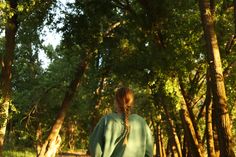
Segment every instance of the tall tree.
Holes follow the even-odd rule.
[[[215,109],[216,114],[217,128],[219,138],[220,152],[221,157],[233,157],[235,156],[232,148],[232,138],[230,118],[229,116],[225,90],[224,79],[222,69],[221,59],[219,49],[217,38],[214,27],[214,21],[211,13],[210,4],[208,0],[200,0],[199,2],[199,6],[200,10],[203,29],[206,43],[207,51],[206,50],[208,62],[210,69],[211,85],[213,97],[213,105]]]
[[[78,66],[77,70],[75,74],[75,77],[71,82],[66,92],[60,109],[50,132],[47,138],[42,146],[41,150],[40,150],[39,154],[36,155],[39,157],[54,157],[60,145],[60,143],[58,139],[60,138],[59,132],[61,128],[63,123],[68,109],[73,99],[76,92],[76,90],[81,83],[82,76],[84,75],[85,71],[87,68],[89,63],[90,57],[86,56],[87,57],[83,58],[81,62]]]
[[[2,96],[0,102],[0,152],[0,156],[2,156],[2,154],[4,139],[6,131],[7,122],[9,111],[9,107],[11,103],[11,95],[12,91],[11,87],[12,87],[11,83],[12,77],[12,69],[13,57],[16,44],[16,35],[18,27],[17,16],[16,12],[18,0],[8,0],[7,3],[9,3],[10,8],[10,12],[13,14],[11,16],[7,17],[5,29],[5,53],[3,56],[2,62],[1,63],[2,67],[1,86],[1,92]]]
[[[77,12],[68,13],[65,25],[62,30],[63,32],[64,40],[62,41],[66,46],[64,47],[74,47],[79,48],[74,51],[72,49],[69,53],[75,53],[75,55],[80,56],[81,62],[78,66],[76,71],[74,75],[74,79],[71,81],[63,99],[61,106],[47,138],[42,146],[41,150],[38,155],[38,157],[50,157],[55,156],[56,151],[55,153],[54,149],[59,146],[58,141],[59,133],[67,113],[68,109],[71,105],[71,104],[76,92],[76,90],[81,83],[82,78],[88,66],[93,61],[99,50],[99,47],[103,41],[103,38],[107,38],[110,34],[117,26],[111,24],[113,19],[108,19],[107,17],[110,10],[106,10],[108,9],[103,7],[105,6],[109,8],[110,3],[102,1],[100,0],[101,4],[96,1],[77,1],[72,5]],[[96,13],[100,18],[94,16]],[[66,54],[70,57],[71,57],[71,54]],[[102,9],[106,9],[105,11]]]

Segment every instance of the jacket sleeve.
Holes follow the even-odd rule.
[[[145,157],[153,157],[153,138],[152,133],[150,129],[146,123],[146,146]]]
[[[104,116],[97,124],[92,133],[90,136],[89,141],[89,152],[92,157],[101,157],[103,152],[104,146],[104,124],[105,126]]]

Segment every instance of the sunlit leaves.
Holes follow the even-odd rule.
[[[17,7],[17,9],[20,13],[21,12],[24,10],[24,6],[21,4],[20,3]]]
[[[79,122],[80,127],[88,132],[91,115],[90,110],[95,109],[101,116],[112,109],[114,89],[121,84],[132,87],[136,94],[136,105],[135,111],[148,119],[152,116],[162,115],[164,121],[166,117],[163,111],[163,106],[167,107],[178,125],[179,122],[178,111],[181,107],[182,96],[179,90],[178,78],[182,78],[186,91],[192,96],[192,100],[200,98],[205,92],[205,82],[200,86],[201,81],[204,80],[207,67],[205,52],[205,46],[198,8],[196,1],[151,1],[146,5],[140,1],[80,0],[70,4],[66,10],[61,10],[60,5],[56,6],[59,10],[57,13],[51,5],[55,1],[31,0],[21,0],[18,4],[17,10],[9,10],[6,2],[0,2],[1,18],[13,15],[17,12],[20,25],[18,35],[18,42],[14,65],[15,73],[13,82],[15,95],[16,109],[20,108],[22,113],[27,114],[28,108],[36,104],[42,108],[36,111],[40,113],[34,122],[43,121],[45,130],[50,127],[49,124],[54,117],[67,86],[73,77],[76,66],[80,61],[82,55],[92,52],[93,56],[88,70],[84,76],[81,87],[77,93],[69,115]],[[234,32],[233,13],[231,8],[223,8],[223,2],[217,2],[215,20],[224,67],[226,67],[235,61],[235,45],[232,49],[231,54],[226,54],[224,50],[227,42]],[[55,49],[51,46],[42,47],[43,38],[38,37],[43,34],[42,27],[49,24],[62,34],[62,43]],[[226,80],[227,92],[231,106],[232,114],[236,114],[233,105],[235,101],[235,66]],[[38,58],[38,53],[42,48],[51,61],[49,68],[42,70]],[[105,81],[101,96],[95,95],[103,77]],[[199,110],[201,102],[194,106],[194,112]],[[199,79],[193,79],[198,71]],[[95,108],[98,100],[102,103]],[[56,17],[59,12],[61,18]],[[1,46],[0,51],[5,51]],[[88,133],[83,133],[84,138]],[[23,115],[18,115],[21,119]]]

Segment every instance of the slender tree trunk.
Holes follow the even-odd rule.
[[[161,148],[163,157],[166,157],[166,153],[165,148],[163,141],[163,135],[162,130],[160,130],[160,134]]]
[[[213,133],[214,143],[215,153],[216,157],[220,157],[220,153],[219,142],[218,138],[217,129],[214,123],[213,124]]]
[[[215,151],[213,133],[212,116],[212,106],[211,97],[210,80],[208,74],[207,77],[207,85],[206,100],[205,99],[206,105],[206,133],[207,145],[207,149],[208,157],[215,157]]]
[[[168,139],[167,146],[167,148],[166,153],[168,157],[171,155],[171,148],[170,143],[170,139]]]
[[[212,108],[212,103],[209,104],[205,107],[207,107],[206,110],[206,129],[207,133],[206,131],[207,147],[208,157],[214,157],[216,156],[215,153],[214,140],[213,135],[214,137],[212,127],[212,113],[211,106]]]
[[[36,150],[37,156],[39,154],[42,147],[42,125],[43,124],[39,123],[37,128],[36,135]]]
[[[14,15],[8,19],[7,18],[7,23],[5,29],[5,53],[1,62],[2,66],[1,86],[1,92],[2,96],[0,99],[0,156],[2,156],[3,145],[4,143],[4,139],[6,131],[7,122],[9,110],[9,106],[11,102],[11,97],[12,87],[11,83],[12,75],[12,70],[13,56],[16,44],[15,39],[16,39],[17,25],[17,15],[15,12]],[[14,11],[17,7],[17,0],[9,0],[10,8]]]
[[[176,128],[174,122],[171,117],[166,106],[167,105],[162,105],[162,106],[167,117],[167,120],[171,130],[170,131],[171,137],[174,141],[174,144],[176,148],[176,151],[179,157],[183,157],[182,156],[181,144],[179,138],[177,134]],[[156,96],[155,95],[154,93],[153,96],[153,97],[156,104],[158,104],[159,103]],[[163,104],[165,104],[164,100],[163,99],[161,100]],[[152,89],[151,87],[150,89]]]
[[[180,110],[181,119],[184,127],[184,131],[186,135],[185,135],[187,138],[189,149],[190,150],[192,155],[194,156],[192,157],[201,157],[205,156],[203,154],[203,149],[201,145],[202,144],[199,144],[192,122],[188,112],[187,107],[186,107]]]
[[[171,157],[178,157],[178,154],[177,149],[173,140],[171,139],[170,143],[171,145]]]
[[[71,103],[77,89],[81,82],[82,77],[88,65],[88,63],[89,57],[85,59],[79,64],[77,71],[75,75],[75,79],[71,82],[67,91],[65,94],[64,99],[61,106],[60,110],[58,113],[57,117],[47,138],[42,146],[41,150],[38,156],[39,157],[54,157],[56,152],[55,149],[57,150],[59,146],[60,140],[59,132],[65,119],[66,113]]]
[[[92,126],[90,130],[91,133],[95,127],[101,116],[101,115],[98,111],[101,105],[102,97],[102,91],[104,88],[105,80],[105,76],[102,76],[102,79],[101,77],[97,88],[95,92],[95,104],[91,110],[92,110],[91,112],[92,116],[91,125]]]
[[[197,125],[194,114],[192,110],[191,99],[189,99],[189,97],[193,97],[192,96],[188,94],[185,90],[182,79],[179,79],[179,83],[181,91],[182,94],[185,101],[186,106],[190,117],[195,131],[195,133],[199,143],[201,143],[200,133],[199,133]]]
[[[156,157],[166,157],[165,151],[163,151],[164,145],[163,146],[162,135],[160,123],[157,123],[156,128]]]
[[[213,104],[212,106],[212,119],[214,119],[214,121],[212,121],[213,129],[213,135],[214,143],[215,153],[216,157],[220,157],[220,153],[219,142],[217,131],[217,129],[216,125],[217,125],[215,120],[216,118],[216,112]]]
[[[69,120],[68,124],[67,122],[66,131],[66,137],[68,141],[68,146],[69,150],[73,150],[75,149],[76,141],[76,134],[77,126],[75,121],[73,120]]]
[[[156,128],[156,157],[162,157],[161,145],[160,138],[160,125],[161,124],[157,123]]]
[[[178,157],[178,153],[177,153],[175,145],[172,138],[170,138],[168,139],[167,148],[167,156],[170,157],[168,156],[174,157]]]
[[[187,157],[188,151],[188,146],[186,138],[186,133],[185,133],[183,138],[183,142],[182,155],[183,157]]]
[[[208,64],[209,62],[210,68],[210,73],[212,84],[213,103],[216,113],[217,130],[219,138],[220,152],[221,157],[234,157],[235,155],[233,151],[232,141],[231,126],[230,119],[227,106],[225,89],[221,61],[219,49],[216,34],[214,28],[214,22],[211,13],[209,5],[209,2],[206,0],[199,0],[199,5],[204,32],[207,48]]]
[[[205,108],[206,104],[206,102],[204,102],[200,109],[197,117],[196,120],[197,124],[199,122],[200,118],[204,117],[204,112],[203,112]],[[203,141],[203,143],[204,143],[204,142]]]
[[[176,128],[172,119],[171,118],[169,113],[165,105],[163,105],[164,110],[167,117],[168,122],[171,130],[170,133],[171,131],[171,135],[174,140],[174,142],[176,149],[177,152],[179,157],[182,157],[182,153],[180,141],[176,131]]]
[[[154,137],[154,141],[155,143],[153,144],[157,145],[155,147],[155,151],[154,156],[157,157],[159,156],[159,147],[158,144],[159,146],[158,137],[158,133],[157,126],[155,124],[159,125],[158,124],[158,122],[156,124],[153,118],[153,115],[151,115],[151,120],[153,128]],[[155,120],[157,121],[159,120]]]

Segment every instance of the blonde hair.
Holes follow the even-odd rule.
[[[121,112],[124,113],[124,117],[125,131],[125,137],[124,144],[128,143],[127,142],[127,139],[129,132],[130,131],[128,118],[130,114],[131,110],[131,109],[133,106],[134,97],[133,92],[132,90],[126,87],[122,87],[118,89],[115,94],[115,98],[118,106]]]

